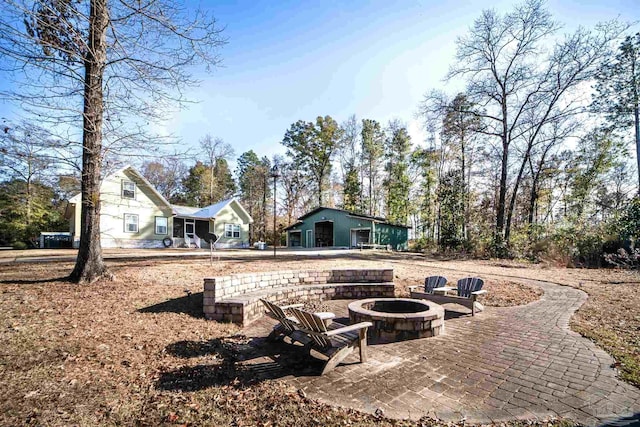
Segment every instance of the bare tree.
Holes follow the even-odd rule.
[[[200,141],[200,146],[206,155],[209,162],[210,175],[209,180],[209,203],[213,203],[214,197],[214,189],[216,185],[215,167],[220,159],[228,160],[234,156],[234,150],[232,146],[219,137],[213,138],[207,133]]]
[[[49,158],[50,154],[49,146],[52,142],[47,139],[48,135],[36,126],[25,123],[15,128],[6,126],[0,133],[0,177],[7,179],[16,179],[25,183],[24,205],[26,225],[30,225],[32,216],[33,192],[33,185],[35,181],[44,179],[50,166]]]
[[[479,105],[482,110],[475,112],[487,125],[481,132],[500,141],[501,159],[499,192],[497,206],[495,233],[496,243],[509,240],[510,225],[505,219],[507,212],[507,189],[512,188],[512,199],[516,195],[530,148],[537,138],[542,128],[559,115],[575,114],[585,102],[579,102],[580,89],[592,79],[611,42],[623,30],[615,23],[600,25],[592,32],[582,29],[553,44],[552,39],[559,29],[559,25],[553,21],[542,0],[528,0],[516,6],[513,11],[502,16],[492,10],[486,10],[474,23],[467,35],[457,39],[456,64],[450,69],[449,78],[464,77],[467,82],[467,94],[471,102]],[[525,147],[516,161],[520,166],[516,179],[511,185],[509,167],[514,144],[522,143]]]
[[[147,123],[184,104],[184,88],[197,83],[189,74],[190,66],[201,64],[211,66],[218,63],[217,50],[224,42],[214,19],[199,11],[189,11],[177,0],[138,2],[95,0],[74,1],[68,0],[3,0],[0,22],[0,69],[16,82],[16,91],[2,93],[3,97],[18,101],[27,113],[37,114],[38,120],[48,125],[53,132],[67,132],[72,137],[82,139],[82,202],[80,247],[75,267],[69,278],[85,283],[110,275],[103,261],[100,240],[100,184],[104,158],[110,149],[136,142],[150,142]],[[152,141],[145,149],[153,149]]]
[[[304,207],[308,203],[311,193],[308,188],[307,182],[302,171],[302,166],[294,160],[287,163],[283,158],[277,158],[281,174],[280,179],[280,184],[284,191],[284,196],[282,200],[283,206],[286,211],[287,221],[287,226],[291,225],[294,219],[301,215]],[[307,196],[307,200],[305,200],[305,193]]]
[[[187,174],[188,170],[184,162],[178,156],[168,156],[157,160],[144,162],[142,166],[141,173],[166,199],[172,203],[177,203],[181,195],[181,182]]]

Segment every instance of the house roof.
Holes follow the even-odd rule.
[[[173,211],[176,216],[200,219],[215,219],[218,214],[226,207],[234,202],[241,212],[249,219],[249,223],[253,222],[252,218],[249,214],[235,198],[231,198],[202,208],[172,205]]]
[[[174,214],[178,216],[191,216],[197,212],[203,208],[186,206],[176,205],[171,205]]]
[[[352,217],[368,220],[379,223],[384,224],[405,228],[411,228],[405,225],[393,223],[389,222],[386,218],[357,213],[341,209],[325,207],[320,206],[314,209],[299,217],[297,222],[284,229],[286,230],[298,226],[302,224],[303,220],[311,216],[320,211],[325,210],[329,210],[342,213]]]

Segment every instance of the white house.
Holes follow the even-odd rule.
[[[133,167],[127,166],[104,178],[100,190],[101,211],[100,218],[101,242],[102,247],[144,248],[161,247],[180,247],[184,246],[209,247],[208,241],[217,239],[215,248],[231,248],[248,247],[249,224],[253,222],[252,218],[236,199],[230,199],[202,208],[172,205]],[[70,198],[65,214],[69,221],[74,247],[79,247],[80,230],[81,194]]]

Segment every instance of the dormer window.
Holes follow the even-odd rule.
[[[135,195],[136,189],[135,182],[123,180],[122,183],[122,198],[133,199],[135,199],[136,193]]]

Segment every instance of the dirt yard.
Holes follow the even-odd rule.
[[[358,256],[271,259],[221,260],[211,264],[205,259],[112,261],[108,263],[117,278],[82,287],[66,282],[64,278],[73,268],[70,262],[0,264],[0,425],[261,425],[416,425],[409,422],[392,420],[320,404],[277,381],[257,382],[245,376],[234,364],[234,347],[244,343],[235,326],[205,320],[201,315],[203,277],[255,271],[349,267],[389,267],[394,269],[398,288],[404,294],[408,285],[421,283],[426,275],[438,274],[447,276],[450,282],[471,275],[483,276],[489,293],[485,305],[503,306],[529,303],[540,296],[539,288],[513,283],[519,278],[547,280],[581,288],[591,296],[574,318],[573,327],[600,344],[620,362],[621,375],[638,386],[640,353],[640,279],[637,274],[611,270],[575,270],[489,261],[452,261],[428,259],[419,255],[395,255],[373,252]],[[186,385],[181,389],[163,387],[163,374],[183,369],[198,378],[179,378]],[[432,421],[424,419],[421,424],[432,425]]]

